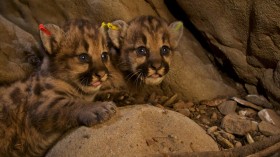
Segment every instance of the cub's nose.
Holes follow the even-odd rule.
[[[100,78],[106,77],[104,76],[107,74],[106,71],[100,71],[94,74],[96,75],[96,76]]]
[[[152,62],[151,65],[152,69],[157,70],[161,68],[162,66],[162,62],[156,61],[158,62]]]

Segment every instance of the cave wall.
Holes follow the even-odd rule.
[[[242,1],[222,0],[214,0],[210,1],[202,0],[198,1],[194,0],[178,0],[174,1],[162,0],[140,0],[136,1],[124,0],[52,0],[48,1],[26,0],[17,0],[13,1],[5,0],[0,2],[0,33],[1,37],[0,41],[1,47],[0,51],[1,59],[0,66],[0,77],[7,80],[0,80],[0,83],[5,82],[12,81],[12,78],[19,79],[28,76],[34,67],[28,60],[22,58],[28,54],[36,54],[35,46],[39,51],[38,24],[43,23],[53,23],[61,26],[68,19],[85,17],[97,23],[112,21],[118,19],[128,21],[139,15],[151,15],[163,17],[170,22],[177,20],[182,20],[185,25],[184,35],[177,52],[175,54],[173,64],[171,70],[166,79],[161,86],[156,88],[169,95],[176,93],[185,100],[198,101],[206,99],[210,99],[219,96],[232,96],[238,94],[236,84],[226,80],[233,80],[247,88],[249,93],[259,92],[266,95],[276,104],[280,97],[278,72],[280,68],[277,64],[280,56],[279,47],[280,2],[271,0],[246,0]],[[15,71],[21,70],[22,75],[15,77],[14,76],[4,77],[9,73],[1,71],[8,68],[16,68]],[[13,45],[19,40],[22,46],[20,47]],[[18,64],[18,68],[12,64],[6,64],[5,62]],[[8,44],[9,48],[1,46]],[[11,55],[16,52],[21,55]],[[15,35],[16,32],[22,35]],[[253,88],[258,90],[248,90]],[[9,37],[9,40],[4,40]]]

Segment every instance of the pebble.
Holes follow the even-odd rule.
[[[202,116],[200,118],[203,124],[209,125],[211,122],[210,122],[208,117]]]
[[[264,109],[258,112],[258,116],[259,116],[261,120],[266,121],[280,128],[280,117],[274,110],[268,109]]]
[[[242,147],[242,143],[238,141],[235,143],[235,147]]]
[[[192,107],[189,109],[191,112],[195,112],[196,111],[194,107]]]
[[[172,107],[172,105],[177,99],[178,95],[176,94],[175,94],[167,100],[163,105],[163,106],[168,107]]]
[[[186,103],[184,101],[180,100],[178,102],[173,105],[174,110],[183,109],[187,108]]]
[[[235,139],[235,136],[232,134],[226,132],[222,130],[223,131],[219,131],[220,134],[225,138],[232,141]]]
[[[200,102],[201,105],[205,105],[213,107],[217,106],[226,101],[228,100],[225,98],[214,98],[216,99],[209,100],[205,100]]]
[[[251,135],[248,133],[246,135],[246,139],[249,144],[251,144],[255,142]]]
[[[226,101],[222,103],[218,106],[219,111],[224,115],[227,115],[231,113],[234,113],[237,107],[237,103],[235,101],[229,100],[230,101]]]
[[[216,138],[218,142],[226,148],[234,148],[234,145],[228,140],[222,137],[219,133],[216,132],[214,133]]]
[[[277,127],[268,122],[264,121],[263,121],[259,123],[258,127],[261,133],[267,136],[275,135],[280,134],[280,128]]]
[[[213,112],[211,116],[211,120],[216,121],[218,118],[218,116],[216,112]]]
[[[187,103],[181,100],[178,101],[178,102],[173,105],[173,107],[175,110],[179,109],[183,109],[188,108],[188,109],[192,107],[193,105],[194,107],[194,103],[192,102],[187,102]]]
[[[273,108],[273,105],[263,96],[262,95],[250,94],[251,95],[247,95],[245,98],[246,100],[254,104],[261,106],[265,108]]]
[[[232,100],[233,100],[242,105],[245,106],[255,109],[260,111],[260,110],[264,109],[263,108],[252,103],[245,100],[239,99],[241,98],[233,97],[232,96]]]
[[[226,132],[235,134],[240,135],[247,135],[245,134],[253,130],[252,123],[251,121],[242,116],[238,115],[234,113],[232,113],[227,115],[223,118],[221,126],[225,129]]]
[[[241,110],[240,111],[239,109],[238,114],[244,116],[251,118],[255,117],[257,114],[258,113],[254,110],[250,108],[246,108]]]
[[[248,93],[253,94],[258,94],[258,92],[256,86],[248,84],[245,84],[245,87],[248,92]]]
[[[183,109],[177,109],[176,111],[188,117],[192,114],[191,113],[189,109],[185,108]]]
[[[207,132],[209,134],[211,134],[218,130],[218,126],[213,126],[209,128],[208,127]]]

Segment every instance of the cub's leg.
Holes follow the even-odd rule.
[[[30,118],[31,122],[39,131],[43,133],[58,132],[62,132],[66,131],[71,128],[74,128],[81,125],[90,126],[100,123],[111,118],[116,112],[117,108],[113,102],[89,102],[81,100],[69,100],[65,98],[61,98],[57,97],[59,98],[54,98],[50,101],[46,101],[41,104],[36,108],[30,111]]]

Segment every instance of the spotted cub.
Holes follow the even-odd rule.
[[[108,71],[106,67],[110,66],[110,58],[108,54],[107,42],[103,32],[103,28],[92,24],[85,20],[75,20],[66,24],[64,29],[52,24],[48,24],[41,27],[40,35],[42,43],[46,50],[46,54],[40,71],[39,71],[28,79],[17,82],[8,87],[1,88],[0,93],[0,157],[36,157],[43,156],[47,151],[57,140],[62,135],[68,130],[82,125],[87,126],[91,126],[104,121],[113,116],[116,112],[116,108],[114,102],[92,102],[94,96],[103,84],[108,78]]]
[[[141,86],[142,84],[151,85],[156,85],[160,84],[170,69],[170,65],[172,60],[172,56],[182,35],[183,29],[183,25],[181,21],[174,22],[169,25],[166,21],[161,18],[150,16],[141,16],[134,19],[127,24],[126,22],[119,20],[112,22],[113,26],[117,26],[117,29],[108,29],[108,34],[111,39],[114,46],[120,50],[119,53],[113,56],[117,58],[114,64],[121,72],[123,74],[126,81],[131,84]]]

